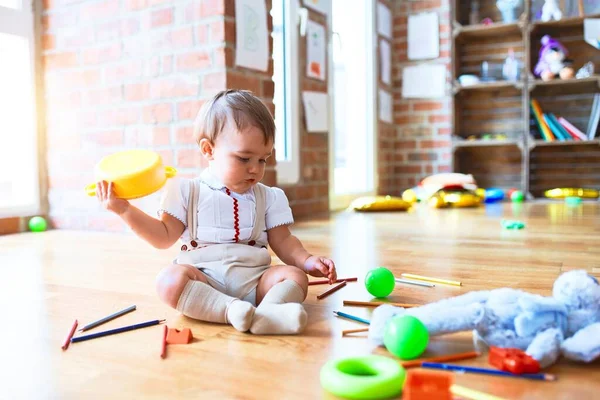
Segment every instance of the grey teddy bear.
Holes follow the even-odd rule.
[[[590,362],[600,357],[600,285],[596,279],[583,270],[575,270],[564,273],[557,278],[553,286],[553,296],[547,297],[531,294],[520,290],[505,288],[488,291],[476,291],[416,308],[406,309],[383,304],[374,310],[369,329],[369,338],[382,346],[386,325],[391,318],[398,315],[411,315],[423,322],[431,336],[463,331],[473,330],[476,347],[482,344],[504,348],[516,348],[524,350],[544,368],[555,363],[561,354],[568,359],[586,362]]]

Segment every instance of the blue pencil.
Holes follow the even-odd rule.
[[[141,323],[137,324],[118,328],[91,334],[72,338],[71,341],[73,343],[84,341],[101,337],[143,328],[159,324],[165,321],[164,319],[162,320],[154,320]]]
[[[461,365],[446,364],[427,362],[423,362],[421,366],[423,368],[441,369],[463,373],[475,373],[491,375],[521,378],[537,380],[552,381],[556,380],[556,376],[549,374],[521,374],[519,375],[504,371],[492,369],[472,367]]]
[[[340,317],[348,318],[348,319],[363,323],[368,325],[369,323],[370,325],[370,321],[365,319],[338,311],[334,311],[334,314]]]

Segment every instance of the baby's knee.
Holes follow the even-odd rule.
[[[190,278],[184,269],[177,265],[172,265],[161,270],[156,279],[156,289],[160,299],[171,307],[176,308],[178,302],[182,292],[186,285],[190,280]]]
[[[302,289],[306,296],[308,289],[308,278],[305,272],[295,267],[289,267],[284,273],[284,279],[290,279],[295,281]]]

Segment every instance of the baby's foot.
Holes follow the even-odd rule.
[[[274,304],[262,303],[256,310],[252,324],[249,331],[254,334],[296,334],[302,332],[306,326],[307,318],[307,314],[301,304],[297,303]]]
[[[232,325],[235,329],[241,332],[246,332],[250,327],[252,323],[255,313],[255,307],[248,302],[237,299],[231,302],[228,307],[226,312],[227,318],[228,323]]]

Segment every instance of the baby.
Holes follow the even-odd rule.
[[[140,237],[156,248],[167,249],[181,238],[181,249],[174,263],[159,272],[156,284],[159,297],[166,303],[189,317],[209,322],[228,323],[241,332],[249,331],[255,334],[299,334],[306,325],[307,315],[301,304],[307,296],[308,282],[306,274],[327,278],[332,284],[337,278],[334,262],[328,258],[311,255],[288,229],[294,218],[283,190],[258,183],[263,178],[267,159],[272,155],[275,133],[274,119],[265,105],[249,91],[227,90],[219,93],[202,107],[195,122],[194,134],[202,154],[210,165],[197,179],[171,179],[165,188],[158,213],[159,219],[153,218],[125,200],[115,197],[111,182],[98,182],[97,195],[104,207],[118,215]],[[272,266],[268,245],[286,265]]]

